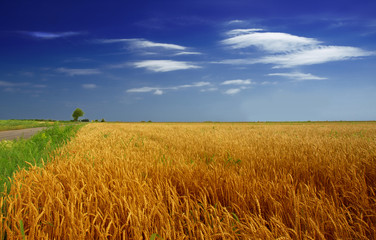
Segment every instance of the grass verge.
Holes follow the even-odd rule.
[[[29,139],[22,139],[10,141],[5,140],[0,142],[0,196],[6,193],[10,188],[10,180],[15,172],[20,169],[30,167],[30,164],[34,164],[38,166],[42,166],[42,164],[50,159],[50,152],[67,142],[78,130],[82,125],[78,125],[60,126],[56,123],[51,127],[38,133]]]
[[[32,120],[0,120],[0,131],[15,130],[28,128],[43,127],[49,127],[55,124],[68,124],[72,122],[68,121],[55,121],[55,122],[51,120],[52,121]]]

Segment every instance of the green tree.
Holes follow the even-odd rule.
[[[84,113],[80,108],[76,108],[72,115],[72,116],[74,119],[74,121],[78,121],[78,118],[83,116],[84,114]]]

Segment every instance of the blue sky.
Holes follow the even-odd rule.
[[[68,120],[75,108],[79,107],[85,111],[84,118],[114,121],[266,121],[345,120],[376,120],[376,2],[372,0],[360,1],[280,1],[276,0],[258,1],[234,0],[218,1],[60,1],[38,1],[1,1],[0,9],[0,119],[21,118],[44,118]]]

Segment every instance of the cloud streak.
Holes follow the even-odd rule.
[[[255,47],[270,53],[278,53],[292,51],[303,48],[309,46],[314,46],[320,43],[318,40],[311,38],[301,37],[285,33],[273,32],[254,32],[262,29],[236,29],[228,32],[229,35],[236,35],[229,38],[221,41],[222,44],[228,46],[233,49],[237,49],[251,47]]]
[[[69,76],[73,76],[88,75],[92,75],[101,74],[102,72],[96,69],[80,69],[62,68],[57,68],[56,70],[57,72],[67,74]]]
[[[123,43],[126,49],[130,50],[142,55],[149,55],[165,53],[166,54],[170,54],[171,56],[194,55],[201,55],[202,53],[196,51],[192,51],[187,47],[176,44],[166,43],[155,42],[142,38],[131,38],[127,39],[101,39],[94,42],[104,44],[119,43]]]
[[[164,91],[167,90],[177,90],[191,88],[199,88],[207,86],[211,85],[210,84],[209,82],[197,82],[190,84],[182,85],[167,87],[148,87],[134,88],[126,90],[127,93],[143,93],[154,92],[155,95],[160,95],[164,94]]]
[[[103,43],[127,43],[132,48],[138,49],[149,48],[160,48],[172,50],[184,50],[188,48],[186,47],[174,44],[153,42],[142,38],[133,38],[131,39],[108,39],[98,40],[98,42]]]
[[[194,69],[201,68],[201,67],[188,62],[181,61],[165,60],[146,60],[142,61],[139,61],[132,64],[134,67],[139,68],[144,68],[150,71],[157,72],[166,72],[179,70]]]
[[[283,54],[267,56],[263,57],[258,60],[256,60],[252,63],[257,63],[272,64],[276,65],[275,68],[289,68],[297,66],[308,65],[320,64],[335,61],[342,61],[346,60],[357,59],[368,56],[375,55],[375,52],[366,51],[359,48],[354,47],[340,46],[321,46],[311,49],[306,49],[287,54]]]
[[[262,31],[264,30],[262,29],[257,28],[253,28],[251,29],[234,29],[227,32],[227,35],[231,36],[235,36],[251,33]]]
[[[202,53],[198,52],[178,52],[180,53],[176,53],[175,56],[188,55],[202,55]]]
[[[309,73],[291,72],[293,73],[272,73],[267,75],[270,76],[278,76],[288,78],[297,81],[315,80],[325,80],[328,78],[320,77],[316,76]]]
[[[10,82],[4,81],[0,81],[0,87],[11,87],[15,86],[15,84]]]
[[[47,40],[70,37],[83,34],[82,32],[75,32],[71,31],[67,32],[63,32],[55,33],[47,32],[29,31],[20,31],[19,33],[32,37],[38,39]]]
[[[250,79],[243,80],[239,79],[237,80],[228,80],[221,83],[221,85],[248,85],[252,83]]]
[[[239,92],[248,88],[250,88],[248,85],[254,84],[251,79],[247,79],[243,80],[241,79],[237,79],[235,80],[227,80],[222,82],[221,85],[230,86],[228,85],[232,86],[234,85],[239,87],[235,88],[231,88],[224,91],[223,93],[227,95],[234,95],[239,93]]]
[[[43,89],[48,87],[47,86],[43,84],[34,84],[27,82],[17,82],[1,81],[0,79],[0,88],[3,88],[3,91],[11,93],[21,92],[28,93],[35,93],[35,94],[43,92],[42,88]]]
[[[29,86],[32,84],[25,82],[20,83],[16,83],[5,81],[0,81],[0,87],[16,87],[25,86]]]
[[[230,37],[220,42],[221,44],[229,47],[232,49],[241,49],[250,47],[254,47],[266,55],[262,56],[257,59],[230,59],[214,62],[213,63],[240,65],[254,64],[258,63],[275,65],[274,68],[292,68],[298,66],[321,64],[328,62],[350,60],[375,55],[376,52],[367,51],[360,48],[349,46],[327,46],[322,44],[322,42],[314,38],[309,38],[292,35],[287,33],[273,32],[259,32],[263,29],[235,29],[228,32],[227,33]]]
[[[224,92],[224,94],[230,95],[234,95],[240,92],[242,90],[239,88],[231,88],[233,89],[229,89]]]
[[[82,87],[85,89],[93,89],[97,88],[97,85],[95,84],[82,84]]]

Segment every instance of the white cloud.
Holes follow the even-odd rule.
[[[229,89],[224,92],[225,94],[230,95],[234,95],[240,92],[242,90],[239,88],[231,88],[233,89]]]
[[[111,43],[123,43],[126,49],[141,55],[156,55],[167,54],[170,56],[194,55],[201,55],[201,52],[194,51],[190,48],[176,44],[166,43],[153,42],[143,38],[130,38],[128,39],[107,39],[95,40],[96,43],[108,44]]]
[[[159,90],[159,88],[151,87],[143,87],[141,88],[137,88],[129,89],[125,92],[134,93],[144,93],[154,91]]]
[[[154,95],[163,95],[164,92],[162,90],[158,89],[154,92]]]
[[[256,32],[263,31],[263,29],[255,28],[251,28],[253,29],[235,29],[227,32],[227,35],[234,36],[242,35],[244,34]]]
[[[210,83],[208,82],[196,82],[196,83],[185,85],[180,85],[175,87],[173,87],[177,89],[181,88],[185,88],[198,87],[202,87],[210,85]]]
[[[272,73],[267,75],[270,76],[279,76],[284,77],[298,81],[313,80],[325,80],[328,78],[320,77],[316,76],[309,73],[291,72],[293,73]]]
[[[120,42],[127,43],[129,44],[131,48],[160,48],[174,50],[184,50],[187,48],[186,47],[174,44],[162,43],[158,43],[147,40],[140,38],[135,38],[133,39],[111,39],[97,40],[101,43],[118,43]]]
[[[211,84],[208,82],[197,82],[190,84],[173,86],[169,87],[149,87],[135,88],[126,90],[127,93],[139,93],[154,92],[155,95],[160,95],[164,94],[164,91],[162,90],[176,90],[188,88],[198,88],[208,86]]]
[[[366,51],[359,48],[354,47],[340,46],[321,46],[315,48],[302,50],[291,53],[285,54],[274,55],[262,57],[262,58],[253,62],[254,63],[275,64],[277,68],[289,68],[297,66],[319,64],[334,61],[340,61],[345,60],[354,59],[367,56],[375,55],[375,52]]]
[[[200,55],[203,53],[197,52],[178,52],[180,53],[176,53],[175,56],[184,55]]]
[[[61,38],[84,34],[81,32],[71,32],[73,31],[67,32],[54,33],[48,32],[43,32],[25,31],[21,31],[18,33],[24,34],[30,36],[34,38],[47,40]]]
[[[101,71],[100,71],[96,69],[77,69],[63,68],[59,68],[55,70],[58,72],[63,73],[64,73],[70,76],[83,75],[90,75],[101,74]]]
[[[226,23],[230,25],[231,24],[238,24],[246,22],[243,20],[232,20]]]
[[[321,45],[321,42],[313,38],[306,38],[285,33],[261,32],[255,32],[260,29],[235,29],[228,32],[227,35],[236,35],[220,42],[225,45],[227,45],[234,49],[240,48],[244,48],[253,46],[268,53],[272,53],[274,55],[265,55],[257,59],[226,59],[212,63],[239,65],[243,65],[260,63],[267,64],[274,64],[276,68],[291,68],[297,66],[319,64],[329,62],[356,59],[367,56],[376,55],[376,52],[367,51],[356,47],[346,46],[329,46]]]
[[[250,79],[243,80],[239,79],[237,80],[228,80],[221,83],[221,85],[248,85],[252,83]]]
[[[142,61],[136,62],[132,65],[137,68],[145,68],[151,71],[158,72],[166,72],[180,70],[191,69],[202,68],[199,66],[195,65],[188,62],[179,61],[167,60],[144,60],[146,61]]]
[[[306,47],[318,45],[320,43],[318,40],[311,38],[301,37],[285,33],[273,32],[255,32],[255,30],[261,30],[259,29],[236,29],[227,33],[231,35],[237,35],[221,41],[222,44],[227,45],[234,49],[244,48],[249,47],[255,47],[268,52],[275,53],[279,53],[283,52],[294,51],[297,49],[301,49]]]
[[[82,84],[82,87],[85,89],[93,89],[97,88],[97,85],[95,84]]]

